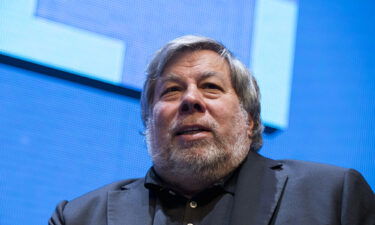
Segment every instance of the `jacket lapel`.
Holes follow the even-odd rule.
[[[108,193],[108,202],[107,213],[108,225],[147,225],[152,224],[152,218],[154,214],[154,198],[150,197],[147,189],[143,187],[144,183],[143,178],[137,181],[128,185],[122,187],[123,190],[117,191],[113,191]]]
[[[282,169],[282,164],[273,160],[262,157],[256,153],[250,152],[245,163],[243,164],[238,176],[234,201],[234,205],[232,213],[231,225],[264,225],[269,224],[276,209],[286,184],[287,176]]]

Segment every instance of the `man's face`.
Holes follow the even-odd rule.
[[[228,63],[215,52],[208,50],[198,50],[200,51],[186,52],[182,53],[168,63],[156,84],[153,102],[153,107],[147,127],[149,150],[153,159],[155,168],[162,170],[175,170],[174,173],[198,173],[208,172],[212,177],[215,170],[227,170],[235,168],[246,157],[251,142],[249,138],[251,131],[247,114],[241,106],[237,95],[231,84],[230,72]]]

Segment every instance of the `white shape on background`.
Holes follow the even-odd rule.
[[[263,122],[275,128],[284,129],[288,126],[288,122],[291,90],[292,72],[294,57],[294,49],[298,9],[296,1],[292,0],[258,0],[256,3],[252,50],[251,68],[258,81],[262,95],[262,118]]]
[[[119,85],[121,84],[125,49],[124,41],[107,37],[102,35],[34,16],[37,0],[0,0],[0,52],[4,54],[53,67]],[[255,6],[254,25],[252,50],[251,68],[257,78],[262,94],[262,119],[264,123],[275,128],[284,129],[288,126],[293,60],[298,8],[296,0],[257,0]]]
[[[125,48],[124,42],[120,40],[109,38],[105,36],[34,16],[36,8],[37,0],[1,0],[0,9],[0,53],[44,65],[51,66],[66,71],[81,74],[93,78],[116,84],[120,84],[122,75],[122,71]]]

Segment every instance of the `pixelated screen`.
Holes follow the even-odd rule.
[[[285,158],[320,162],[355,169],[362,173],[372,188],[375,189],[375,84],[374,29],[369,29],[375,16],[372,2],[333,1],[255,0],[162,1],[92,0],[77,1],[67,0],[0,0],[0,55],[64,72],[69,76],[83,77],[129,90],[140,91],[145,77],[145,69],[154,52],[171,39],[188,34],[208,36],[222,42],[242,61],[251,69],[258,81],[262,94],[262,120],[270,128],[275,128],[273,133],[264,134],[264,145],[260,153],[270,158],[281,159]],[[144,176],[151,164],[147,151],[140,113],[139,99],[88,85],[59,78],[52,73],[47,74],[4,62],[0,59],[0,225],[46,224],[58,202],[65,199],[70,200],[99,187],[118,180]]]
[[[185,1],[138,1],[116,0],[103,1],[93,0],[78,1],[68,0],[22,0],[16,1],[4,0],[0,9],[5,19],[0,22],[0,31],[6,35],[0,36],[0,49],[3,53],[92,78],[137,90],[141,89],[145,76],[145,69],[154,52],[165,43],[181,35],[194,34],[214,38],[224,43],[240,59],[256,73],[261,87],[266,90],[272,89],[274,92],[265,92],[262,99],[267,109],[263,111],[263,119],[268,125],[278,128],[286,128],[288,124],[289,103],[294,53],[295,33],[298,5],[294,0],[240,1],[218,1],[214,0],[197,2]]]

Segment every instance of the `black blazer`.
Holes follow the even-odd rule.
[[[235,195],[231,221],[231,225],[375,225],[375,200],[374,193],[360,174],[354,170],[320,164],[289,160],[275,161],[251,152],[240,170]],[[134,179],[117,182],[103,187],[71,201],[63,201],[57,206],[56,210],[49,221],[49,225],[152,225],[152,220],[155,200],[144,186],[144,179]]]

